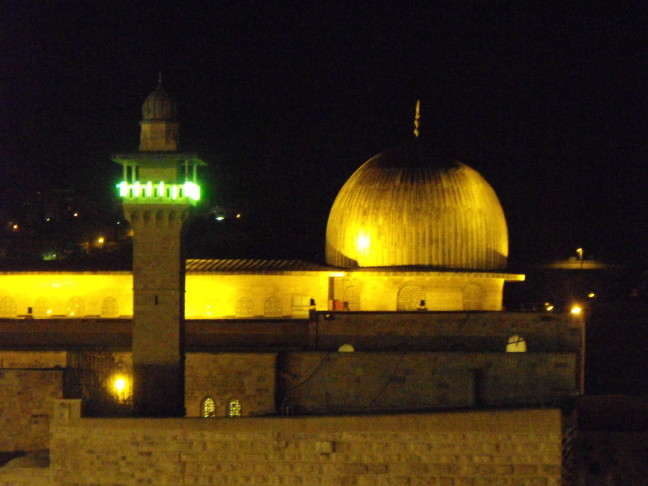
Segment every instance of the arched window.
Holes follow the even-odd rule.
[[[484,310],[484,301],[485,295],[484,291],[482,287],[476,284],[467,284],[464,289],[464,310],[470,311],[473,310]]]
[[[251,299],[246,297],[243,297],[238,300],[235,306],[235,313],[236,317],[251,317],[254,315],[253,310],[253,303]]]
[[[216,407],[215,402],[212,397],[206,396],[201,402],[201,408],[200,406],[201,413],[201,417],[208,418],[216,417]]]
[[[118,304],[116,299],[112,297],[107,297],[102,300],[101,309],[101,317],[117,317],[119,314]]]
[[[506,352],[527,352],[527,347],[525,339],[521,336],[514,334],[509,337],[506,348]]]
[[[240,400],[236,399],[231,399],[228,401],[227,410],[227,416],[230,417],[238,417],[242,416],[242,406]]]
[[[47,298],[43,297],[38,297],[35,302],[33,310],[34,317],[41,318],[47,317],[52,314],[52,311],[50,302]]]
[[[282,317],[282,308],[281,301],[276,297],[269,297],[264,304],[264,316],[269,317]]]
[[[0,317],[12,317],[10,318],[16,317],[17,313],[17,308],[16,303],[14,299],[10,297],[3,297],[0,301]]]
[[[74,317],[78,317],[85,316],[85,308],[83,299],[77,296],[68,299],[66,308],[66,312],[68,316]]]
[[[350,286],[345,289],[343,296],[343,301],[346,305],[349,311],[360,311],[360,294],[359,290],[357,286]]]
[[[401,288],[398,293],[397,308],[400,311],[414,311],[418,310],[421,300],[425,300],[425,295],[421,288],[417,286],[408,285]]]

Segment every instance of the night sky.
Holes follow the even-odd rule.
[[[155,86],[161,69],[165,89],[178,101],[182,149],[199,153],[210,165],[201,175],[208,188],[209,204],[234,207],[257,224],[259,240],[289,241],[286,251],[310,260],[322,260],[326,217],[338,190],[355,169],[374,154],[410,141],[415,101],[422,99],[422,129],[429,144],[446,150],[481,173],[497,191],[508,218],[513,262],[539,261],[574,256],[577,246],[601,260],[645,262],[648,208],[646,159],[648,155],[648,59],[644,12],[618,7],[581,9],[529,7],[520,2],[425,2],[407,7],[349,2],[209,2],[187,8],[182,2],[151,2],[155,7],[132,2],[4,0],[0,6],[0,206],[9,206],[50,185],[66,186],[110,200],[121,171],[110,154],[137,150],[141,103]]]

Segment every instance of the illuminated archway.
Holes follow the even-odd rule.
[[[254,315],[253,306],[253,302],[250,298],[244,297],[238,300],[235,307],[235,313],[236,317],[251,317]]]
[[[419,307],[421,300],[425,300],[425,294],[421,288],[417,286],[409,285],[401,288],[398,293],[397,308],[400,311],[416,311]]]
[[[276,297],[269,297],[264,304],[264,316],[269,317],[279,317],[283,316],[282,311],[281,301]]]
[[[228,401],[227,410],[227,416],[230,417],[238,417],[242,416],[242,405],[239,399],[231,399]]]
[[[216,417],[216,406],[215,402],[211,396],[206,396],[201,402],[200,411],[201,409],[201,417],[207,418],[211,418]]]

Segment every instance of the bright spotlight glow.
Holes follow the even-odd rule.
[[[124,375],[115,375],[112,379],[112,389],[114,394],[119,401],[124,401],[128,399],[130,395],[130,381],[128,377]]]
[[[370,237],[369,235],[364,233],[365,232],[360,232],[357,237],[356,240],[356,247],[359,252],[366,252],[370,246]]]
[[[114,383],[114,387],[117,392],[117,393],[121,393],[125,390],[126,386],[126,382],[124,378],[120,377],[116,378]]]
[[[596,294],[592,292],[588,294],[588,297],[591,298],[595,298],[596,296]]]
[[[579,315],[581,314],[583,310],[582,307],[576,304],[571,307],[570,313],[574,315]]]

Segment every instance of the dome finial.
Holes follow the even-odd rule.
[[[415,108],[414,126],[414,130],[413,132],[416,138],[420,137],[419,136],[419,130],[420,110],[420,100],[417,100]]]

